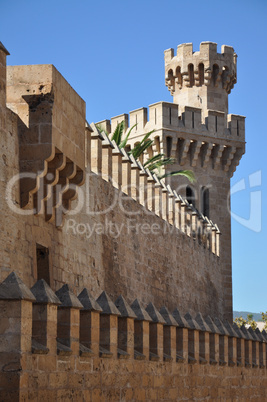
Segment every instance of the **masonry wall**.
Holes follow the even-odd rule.
[[[185,233],[176,229],[154,213],[147,214],[145,208],[131,196],[124,201],[125,212],[117,205],[113,208],[109,208],[119,191],[112,184],[91,171],[87,137],[81,118],[75,122],[78,130],[84,130],[84,149],[77,141],[76,145],[85,156],[84,183],[81,189],[86,201],[78,214],[64,217],[63,227],[56,227],[54,220],[47,221],[42,213],[33,216],[17,214],[20,205],[19,182],[15,183],[12,190],[15,195],[12,208],[17,207],[16,211],[10,209],[4,196],[1,200],[1,225],[0,240],[2,252],[0,258],[0,276],[2,280],[14,267],[27,285],[31,286],[38,277],[36,251],[37,244],[49,249],[50,273],[50,284],[54,291],[66,282],[78,290],[85,286],[92,290],[94,296],[98,295],[103,288],[107,289],[114,298],[121,292],[130,300],[137,296],[144,302],[152,301],[158,304],[165,304],[171,309],[179,298],[181,311],[200,311],[204,314],[215,314],[222,317],[225,311],[221,288],[221,279],[220,258]],[[71,124],[77,113],[77,105],[82,103],[78,95],[66,85],[66,81],[57,73],[51,73],[51,66],[47,67],[55,81],[48,85],[46,73],[44,83],[37,67],[31,69],[31,74],[28,73],[28,66],[18,67],[19,72],[14,85],[15,67],[11,71],[12,80],[8,86],[8,105],[18,112],[20,116],[2,106],[0,118],[1,122],[1,194],[5,195],[8,181],[20,171],[19,147],[21,136],[21,121],[18,103],[22,102],[21,97],[21,87],[25,88],[26,94],[34,93],[45,100],[49,93],[53,93],[55,106],[51,115],[52,139],[51,150],[55,149],[54,138],[58,149],[63,143],[61,151],[68,158],[74,158],[68,147],[64,148],[64,143],[57,125],[57,113],[59,101],[56,97],[60,90],[66,98],[71,91],[72,106],[64,109],[64,119]],[[111,234],[112,229],[96,231],[101,223],[101,228],[105,227],[105,222],[122,228],[119,236]],[[23,119],[27,119],[27,110],[23,99]],[[95,229],[92,235],[88,232],[81,234],[88,225],[90,230]],[[155,228],[155,234],[151,234],[150,227]],[[40,85],[36,85],[37,79],[35,73],[40,81]],[[41,150],[43,143],[37,141]],[[101,213],[106,209],[110,210],[105,214]],[[33,128],[29,124],[30,134]],[[81,159],[80,168],[84,164]]]
[[[265,401],[267,397],[266,348],[267,334],[234,328],[232,324],[219,322],[219,328],[211,319],[184,317],[176,318],[167,312],[164,319],[154,307],[134,309],[134,304],[130,307],[124,300],[122,304],[117,299],[114,304],[105,291],[95,302],[91,296],[77,298],[65,284],[55,295],[43,281],[37,282],[30,291],[16,274],[12,273],[0,286],[0,399],[6,402],[47,400],[52,401],[100,401],[219,400]]]

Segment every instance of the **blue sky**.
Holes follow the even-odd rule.
[[[266,251],[267,247],[266,224],[266,162],[267,134],[266,126],[267,94],[265,70],[267,64],[266,37],[267,2],[263,0],[240,0],[219,2],[210,1],[150,0],[120,1],[50,0],[42,1],[0,0],[1,23],[0,28],[0,39],[12,55],[7,58],[10,65],[29,64],[54,64],[62,74],[87,103],[87,121],[97,121],[136,109],[158,101],[173,101],[164,83],[164,50],[185,42],[193,42],[194,50],[198,50],[201,41],[218,42],[218,52],[222,44],[232,45],[238,55],[237,83],[229,98],[229,113],[246,115],[246,132],[247,150],[232,180],[236,190],[232,197],[232,210],[237,216],[232,222],[233,272],[234,310],[267,311],[267,295],[266,291],[267,275]],[[250,214],[251,204],[256,215]],[[261,177],[252,174],[261,171]]]

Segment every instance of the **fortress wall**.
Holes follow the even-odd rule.
[[[143,310],[144,318],[140,318],[138,309],[133,310],[120,298],[121,303],[116,300],[115,305],[104,292],[96,303],[88,293],[77,298],[66,285],[55,294],[42,281],[35,284],[30,291],[13,272],[7,280],[0,284],[0,381],[0,399],[7,401],[35,401],[41,399],[52,401],[62,400],[67,401],[115,401],[190,400],[195,399],[228,400],[265,400],[267,391],[266,360],[266,333],[261,336],[259,332],[238,330],[231,325],[226,328],[222,322],[218,328],[212,320],[203,320],[204,329],[188,316],[175,320],[165,309],[164,319],[157,311],[149,309]],[[16,324],[23,322],[22,326]]]
[[[134,159],[130,161],[110,144],[105,140],[95,137],[88,129],[84,131],[84,149],[80,139],[75,146],[84,154],[84,162],[82,179],[76,182],[81,185],[77,200],[72,202],[71,211],[83,200],[82,206],[77,214],[68,216],[58,223],[56,216],[60,208],[54,207],[50,217],[46,210],[48,203],[42,199],[41,206],[36,215],[21,215],[19,181],[12,186],[13,197],[10,205],[6,203],[5,195],[7,184],[12,177],[20,172],[19,139],[21,135],[21,118],[26,119],[27,111],[20,107],[21,85],[15,84],[13,74],[8,91],[19,118],[7,108],[1,111],[1,149],[5,150],[1,163],[1,184],[3,197],[0,204],[2,220],[0,239],[2,250],[0,258],[0,278],[4,279],[14,268],[28,286],[32,286],[38,277],[37,247],[41,246],[49,250],[49,283],[55,291],[65,282],[78,291],[86,285],[96,297],[102,289],[107,289],[114,298],[121,292],[130,302],[137,296],[144,302],[154,301],[156,305],[165,304],[172,309],[178,301],[182,312],[200,311],[204,314],[224,315],[224,304],[222,296],[220,259],[217,255],[219,235],[215,227],[195,214],[179,196],[175,196],[160,183],[143,171]],[[51,119],[51,149],[59,149],[52,159],[45,154],[42,162],[46,173],[53,173],[60,181],[65,168],[62,163],[55,165],[62,156],[75,168],[71,149],[60,136],[57,113],[60,95],[46,76],[43,88],[41,78],[38,86],[33,74],[39,72],[36,66],[31,71],[30,78],[34,83],[25,82],[28,78],[27,67],[20,69],[20,73],[24,78],[24,84],[30,92],[47,90],[53,97]],[[37,175],[36,183],[28,190],[28,203],[22,211],[28,212],[42,178],[42,169]],[[71,120],[76,111],[76,106],[82,103],[78,95],[71,89],[73,108],[64,109],[65,119]],[[56,87],[64,91],[66,81],[48,65],[49,74],[55,77]],[[42,102],[47,98],[38,95],[39,118],[42,113]],[[119,189],[123,183],[131,185],[126,193],[120,194]],[[81,132],[82,120],[79,115],[76,124]],[[118,204],[123,195],[123,207]],[[201,231],[200,236],[196,235],[198,227]],[[75,191],[67,201],[74,198]],[[32,125],[28,122],[31,135]],[[56,148],[53,138],[57,139]],[[37,122],[31,122],[35,128]],[[117,200],[112,209],[113,200]],[[99,169],[98,175],[95,168]]]

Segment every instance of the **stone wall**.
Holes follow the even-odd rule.
[[[222,289],[223,268],[219,256],[220,233],[217,226],[194,210],[186,201],[142,168],[134,159],[130,159],[106,138],[99,136],[94,127],[86,126],[83,101],[52,66],[24,66],[9,69],[7,98],[8,105],[13,111],[3,105],[0,113],[1,127],[0,143],[2,152],[1,165],[1,216],[6,218],[1,220],[0,242],[1,246],[0,267],[0,278],[4,279],[14,268],[29,287],[38,279],[36,248],[41,246],[49,252],[49,283],[54,291],[67,282],[76,292],[87,286],[96,298],[103,288],[116,298],[122,292],[129,301],[137,296],[145,303],[152,301],[158,306],[162,303],[173,309],[178,299],[182,313],[199,311],[221,317],[229,313],[229,306],[225,306]],[[36,174],[28,187],[17,180],[11,188],[12,198],[6,193],[7,185],[14,176],[25,171],[25,157],[21,165],[21,153],[24,146],[22,140],[23,136],[42,131],[42,112],[51,126],[46,146],[52,151],[42,153],[43,143],[40,137],[36,137],[38,154],[38,168],[30,172]],[[66,128],[68,124],[79,132],[76,143]],[[22,189],[26,194],[27,202],[21,210]],[[38,98],[38,103],[30,106],[29,97]],[[48,94],[51,111],[46,115]],[[35,120],[28,117],[36,112]],[[77,107],[81,111],[77,118]],[[66,134],[70,137],[68,142],[65,138]],[[30,158],[28,166],[33,166]]]
[[[267,333],[239,328],[226,322],[197,314],[194,319],[188,314],[182,316],[176,308],[172,314],[165,308],[161,308],[159,312],[151,302],[145,309],[136,298],[130,307],[121,295],[114,303],[104,291],[96,302],[85,288],[77,298],[66,284],[54,294],[43,280],[37,282],[30,291],[14,272],[0,285],[0,400],[7,402],[47,400],[52,401],[105,401],[202,400],[266,400],[267,392],[266,359],[266,347]]]

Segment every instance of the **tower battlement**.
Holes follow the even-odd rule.
[[[203,109],[210,109],[228,112],[228,96],[236,82],[236,66],[237,56],[232,47],[224,45],[221,48],[221,53],[217,53],[217,44],[212,42],[201,42],[199,51],[193,53],[193,47],[192,43],[186,43],[177,46],[177,55],[174,57],[174,49],[165,50],[165,83],[171,93],[174,97],[174,102],[184,106],[190,106],[199,107]]]

